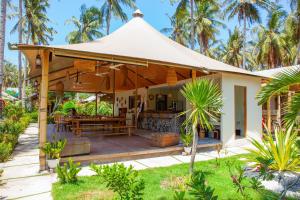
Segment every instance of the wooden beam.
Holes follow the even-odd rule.
[[[158,84],[154,82],[147,78],[144,78],[142,75],[138,74],[138,77],[142,78],[154,85]],[[128,67],[126,67],[130,72],[135,73],[136,73],[136,72]]]
[[[48,87],[48,83],[49,63],[49,50],[44,50],[42,54],[42,77],[40,89],[39,110],[39,147],[43,147],[46,141],[47,133],[47,113]],[[46,156],[44,152],[40,150],[39,153],[39,159],[40,169],[41,171],[46,169]]]

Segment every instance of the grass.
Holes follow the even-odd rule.
[[[164,200],[173,199],[174,190],[172,186],[180,185],[182,181],[182,177],[187,177],[189,164],[181,164],[168,167],[155,168],[138,171],[145,181],[146,185],[144,192],[144,199],[151,200]],[[241,156],[235,156],[231,157],[220,159],[220,166],[216,168],[216,162],[213,160],[198,162],[195,165],[196,169],[204,171],[206,175],[207,182],[211,187],[215,188],[215,194],[217,194],[220,199],[242,199],[242,197],[233,185],[226,165],[226,161],[234,162],[234,165],[244,165],[245,161],[240,160]],[[62,185],[59,183],[53,183],[52,194],[55,200],[66,199],[113,199],[114,195],[112,192],[107,190],[99,177],[95,176],[89,177],[80,177],[78,184],[68,184]],[[246,190],[252,199],[260,200],[271,199],[267,197],[274,196],[273,192],[265,191],[261,193],[251,190]]]

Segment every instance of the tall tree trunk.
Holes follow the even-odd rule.
[[[246,32],[247,34],[246,24],[247,20],[246,22],[246,17],[245,8],[243,8],[243,22],[244,20],[243,24],[244,22],[243,27],[244,25],[243,30],[243,38],[244,36],[243,41],[243,56],[242,65],[243,69],[247,68],[245,67],[246,63]]]
[[[295,61],[295,65],[300,64],[300,39],[299,39],[297,47],[297,49]]]
[[[194,0],[190,0],[190,8],[191,6],[190,10],[191,8],[190,12],[192,13],[190,13],[191,21],[191,49],[194,50],[194,38],[195,32],[194,17]]]
[[[23,91],[22,86],[23,88],[22,77],[22,55],[20,51],[18,53],[18,81],[19,95],[19,99],[22,100],[22,106],[24,107],[25,105],[23,97]],[[18,28],[18,37],[19,43],[22,43],[22,23],[19,23]],[[21,21],[22,17],[22,0],[19,0],[19,22]]]
[[[4,52],[5,40],[6,22],[6,10],[7,2],[6,0],[2,0],[1,3],[1,7],[0,29],[0,98],[2,98],[2,93],[3,77],[4,59]],[[0,116],[2,116],[2,110],[0,110]]]
[[[194,169],[194,165],[196,153],[197,151],[198,137],[197,124],[196,124],[194,125],[193,126],[193,138],[192,151],[190,164],[190,168],[189,170],[190,174],[192,174]]]
[[[112,8],[111,4],[109,4],[109,8],[108,13],[106,20],[107,28],[107,34],[108,36],[110,32],[110,28],[111,16],[111,12]]]

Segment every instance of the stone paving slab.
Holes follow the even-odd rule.
[[[47,192],[45,193],[37,194],[35,195],[31,195],[26,197],[20,198],[23,200],[52,200],[52,197],[51,192]]]
[[[54,182],[56,182],[56,176],[52,175],[53,176],[46,175],[48,176],[43,176],[29,177],[17,179],[12,179],[8,181],[3,185],[0,188],[0,193],[4,198],[11,199],[24,197],[36,194],[44,193],[52,191],[51,190],[53,181]]]
[[[17,156],[5,163],[1,163],[0,167],[4,168],[8,167],[17,166],[28,165],[35,164],[39,163],[39,159],[38,155],[36,156],[23,156],[19,157]]]
[[[5,168],[5,169],[2,175],[1,179],[13,179],[20,178],[24,177],[33,176],[39,175],[39,164],[32,164],[23,167],[17,166],[9,167]]]
[[[162,167],[169,166],[177,164],[179,164],[183,163],[176,159],[171,156],[162,156],[164,157],[159,157],[143,159],[134,160],[137,162],[145,166],[150,168],[157,167]]]

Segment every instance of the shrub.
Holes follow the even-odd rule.
[[[12,148],[14,149],[14,148],[18,142],[18,136],[13,134],[3,133],[1,134],[0,135],[0,142],[2,142],[8,144],[10,143]]]
[[[64,184],[67,183],[76,183],[78,179],[77,178],[77,174],[80,172],[81,168],[79,168],[80,164],[81,163],[76,163],[75,165],[72,159],[69,159],[68,163],[64,163],[64,165],[62,167],[58,165],[57,164],[56,170],[60,183]]]
[[[3,110],[4,117],[10,119],[14,120],[18,120],[23,116],[24,112],[24,111],[21,104],[18,102],[16,103],[8,103],[4,108],[4,112]]]
[[[1,142],[0,145],[0,162],[4,162],[8,160],[12,151],[12,147],[11,143],[7,143]]]
[[[106,184],[106,187],[111,190],[118,194],[119,199],[138,200],[142,199],[145,186],[144,180],[140,178],[138,173],[135,169],[134,171],[132,166],[131,166],[127,168],[122,164],[117,164],[117,163],[111,166],[106,165],[102,166],[91,164],[91,169],[97,173],[100,177]]]
[[[48,159],[56,159],[60,158],[60,154],[61,152],[64,148],[66,144],[66,139],[62,140],[55,140],[54,138],[54,140],[50,142],[46,142],[44,146],[40,149],[46,154]]]
[[[214,195],[214,189],[207,185],[204,173],[201,171],[196,171],[192,174],[191,178],[190,183],[188,183],[189,188],[190,186],[189,192],[191,195],[195,197],[195,199],[212,200],[217,200],[218,198],[218,196]]]
[[[24,128],[20,122],[17,122],[11,119],[5,119],[0,125],[0,133],[6,133],[11,134],[18,135],[24,131],[25,127]]]
[[[27,113],[27,114],[30,118],[30,122],[33,123],[37,123],[38,121],[38,111],[35,111],[31,112]]]

